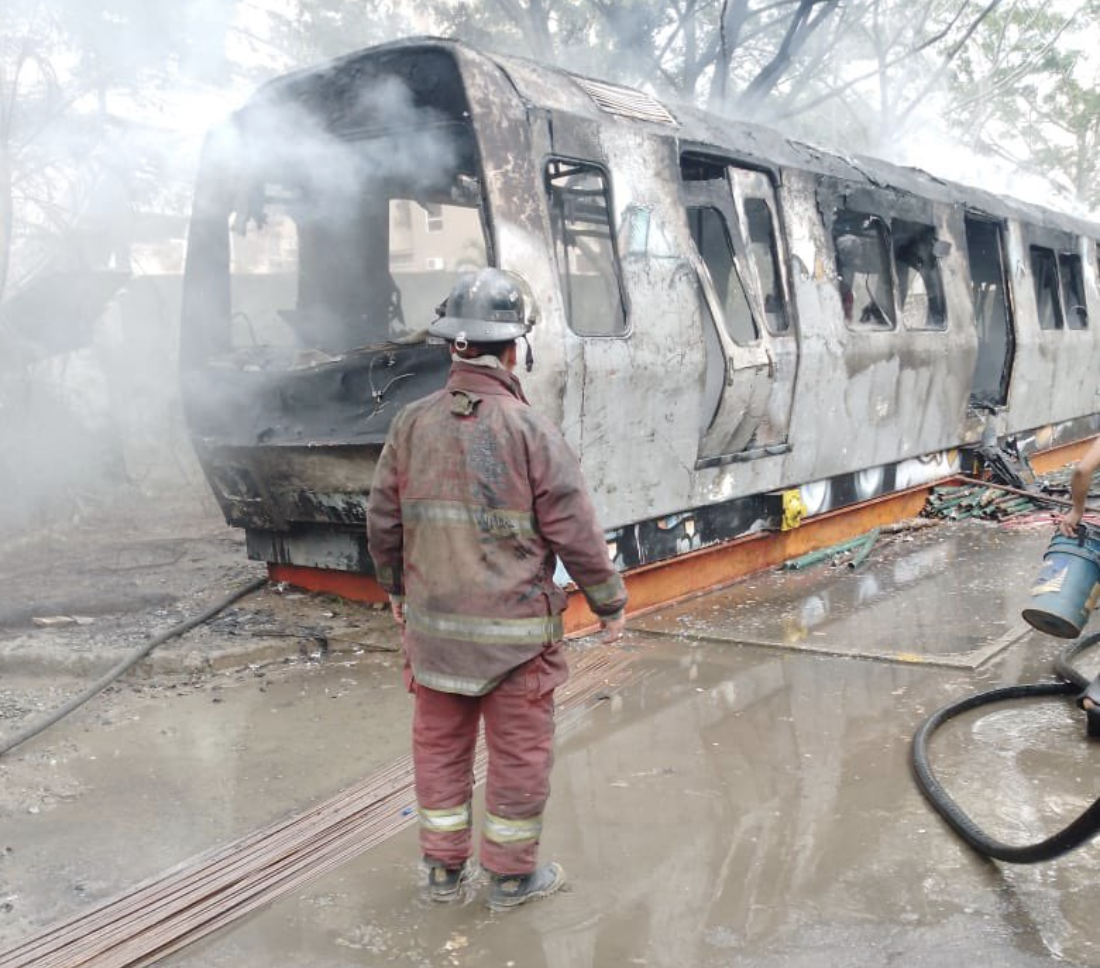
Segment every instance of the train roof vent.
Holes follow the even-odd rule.
[[[639,91],[582,77],[571,75],[573,80],[589,95],[599,108],[609,113],[644,121],[676,125],[676,119],[660,102],[651,96]]]

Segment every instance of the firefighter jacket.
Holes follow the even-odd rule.
[[[557,556],[598,616],[613,617],[626,605],[626,588],[611,562],[578,461],[557,428],[530,408],[517,378],[510,371],[455,360],[446,388],[404,408],[393,422],[371,485],[367,537],[379,584],[391,595],[405,597],[404,648],[416,682],[440,691],[472,695],[488,693],[507,673],[562,639],[565,592],[553,581]]]

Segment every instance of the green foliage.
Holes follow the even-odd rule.
[[[1100,93],[1096,87],[1084,88],[1073,76],[1063,75],[1061,82],[1037,98],[1034,109],[1022,124],[1022,136],[1032,147],[1033,163],[1039,171],[1060,173],[1071,186],[1076,198],[1085,203],[1094,211],[1100,211]]]
[[[1099,205],[1096,155],[1100,145],[1100,93],[1095,66],[1091,78],[1086,74],[1088,38],[1100,36],[1100,5],[1093,0],[1070,12],[1065,8],[1054,9],[1039,0],[1022,1],[995,11],[956,60],[950,78],[952,128],[965,144],[1009,159],[1017,166],[1040,174],[1070,191],[1077,199],[1095,210]]]

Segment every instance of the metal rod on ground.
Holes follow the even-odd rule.
[[[950,519],[955,521],[964,520],[973,517],[979,516],[983,514],[983,510],[979,508],[975,508],[957,514],[953,514]]]
[[[797,570],[808,567],[855,548],[865,540],[865,536],[862,535],[854,539],[836,544],[830,547],[810,552],[786,562],[781,566],[783,570]]]
[[[995,488],[1014,494],[1029,498],[1034,501],[1068,508],[1072,508],[1072,501],[1051,496],[989,481],[985,482],[966,477],[960,478],[971,484]],[[1089,506],[1085,506],[1085,513],[1100,514],[1100,509]]]
[[[856,552],[852,559],[848,561],[848,567],[853,570],[858,569],[867,559],[880,534],[879,529],[876,528],[867,534],[863,544]]]
[[[963,493],[959,493],[951,496],[943,500],[933,500],[932,502],[937,510],[942,510],[962,504],[974,498],[975,493],[973,490],[969,489]]]
[[[880,527],[879,530],[881,534],[896,534],[912,530],[919,530],[937,526],[938,522],[926,517],[916,517]]]

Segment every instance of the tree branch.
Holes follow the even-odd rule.
[[[979,100],[984,99],[1010,85],[1030,71],[1041,57],[1047,53],[1073,22],[1072,16],[1037,50],[1030,52],[1026,60],[1019,65],[1005,77],[968,99],[952,105],[954,110],[962,110]],[[902,118],[908,116],[931,88],[932,84],[943,74],[949,62],[957,53],[958,46],[948,54],[941,68],[901,113]],[[1084,4],[1072,15],[1074,16],[1081,12]]]
[[[836,8],[838,0],[800,0],[798,8],[793,15],[777,53],[749,85],[739,100],[747,109],[747,113],[751,118],[763,99],[774,87],[808,37]],[[819,4],[820,8],[815,18],[811,16]]]
[[[900,112],[900,117],[904,118],[911,114],[915,108],[940,81],[950,64],[966,44],[980,25],[1000,4],[1003,0],[991,0],[970,25],[963,35],[943,57],[940,64],[923,86],[911,100],[909,106]]]

